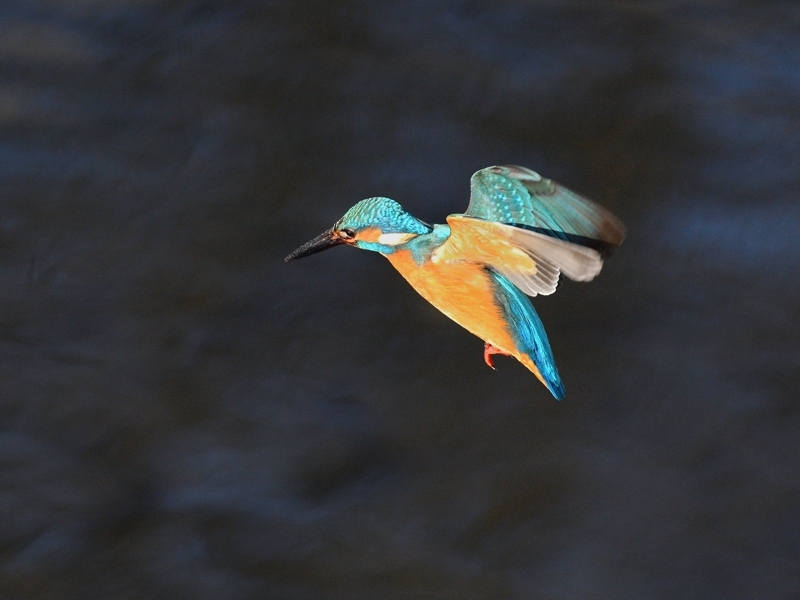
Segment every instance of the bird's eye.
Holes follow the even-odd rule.
[[[347,239],[351,239],[355,238],[355,233],[352,229],[348,228],[346,228],[339,231],[339,234],[342,238]]]

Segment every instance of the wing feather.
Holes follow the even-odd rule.
[[[535,273],[527,272],[503,266],[492,265],[496,270],[507,278],[518,288],[526,294],[530,296],[543,295],[550,295],[556,290],[559,279],[559,270],[543,261],[537,259],[537,269]],[[536,261],[536,257],[531,257]]]
[[[621,221],[603,207],[524,167],[500,166],[486,168],[474,174],[471,181],[471,199],[466,213],[447,216],[451,236],[432,255],[434,261],[469,261],[487,265],[504,276],[523,292],[531,296],[553,294],[558,284],[560,273],[575,281],[590,281],[602,270],[603,257],[624,240],[625,228]]]
[[[521,290],[529,295],[548,295],[554,292],[557,286],[559,277],[559,269],[534,249],[529,248],[513,239],[515,228],[498,223],[456,214],[447,218],[451,233],[446,242],[435,251],[432,257],[433,262],[460,261],[467,261],[479,263],[489,266],[509,279]]]
[[[602,268],[603,261],[600,252],[588,247],[568,242],[542,234],[506,225],[506,233],[514,243],[523,248],[530,254],[538,257],[542,262],[546,262],[555,266],[569,278],[575,281],[590,281],[598,275]]]
[[[478,171],[471,177],[471,200],[465,215],[512,225],[576,244],[592,248],[604,254],[621,244],[625,237],[625,228],[621,221],[600,205],[529,169],[517,166],[493,166]]]

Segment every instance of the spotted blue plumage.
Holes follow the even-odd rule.
[[[507,165],[489,167],[476,172],[471,178],[471,200],[465,215],[516,226],[594,249],[605,255],[621,243],[625,236],[625,229],[621,222],[604,208],[557,183],[525,167]]]
[[[370,227],[377,227],[384,233],[402,233],[425,234],[432,231],[432,227],[412,216],[404,210],[400,204],[390,198],[380,197],[373,197],[361,201],[348,210],[334,227],[336,229],[352,228],[356,231]]]

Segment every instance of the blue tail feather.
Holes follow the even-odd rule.
[[[490,273],[496,284],[496,296],[509,326],[511,334],[519,349],[528,354],[539,370],[545,381],[548,388],[557,400],[563,399],[565,395],[565,389],[558,372],[552,352],[543,324],[527,296],[503,276],[490,269]]]

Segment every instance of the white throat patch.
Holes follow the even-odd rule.
[[[417,234],[409,233],[388,233],[386,234],[381,234],[378,239],[378,242],[385,245],[394,246],[404,243],[409,240],[417,236]]]

